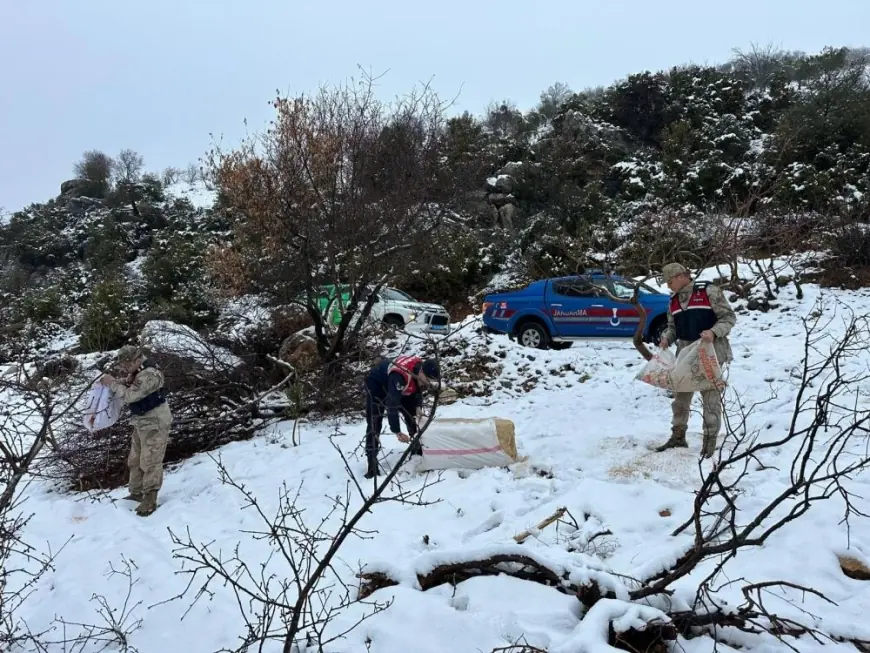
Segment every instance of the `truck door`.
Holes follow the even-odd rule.
[[[546,304],[549,316],[553,323],[556,335],[565,338],[575,338],[594,337],[597,333],[602,314],[596,315],[593,309],[593,304],[600,304],[599,293],[589,281],[581,276],[552,280],[547,286]]]
[[[600,337],[627,338],[632,338],[640,318],[636,308],[630,304],[615,301],[602,292],[600,301],[596,302],[603,311],[607,319],[601,322],[599,332]],[[613,295],[621,299],[631,299],[635,287],[627,283],[618,281],[608,277],[597,277],[592,280],[593,285],[599,285]]]

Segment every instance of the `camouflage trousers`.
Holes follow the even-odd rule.
[[[163,464],[172,418],[168,405],[164,404],[144,415],[134,418],[130,452],[128,457],[129,477],[129,489],[132,494],[142,494],[159,491],[163,481]]]
[[[702,399],[703,435],[718,436],[721,427],[723,403],[721,391],[715,390],[700,392]],[[673,417],[672,426],[679,428],[687,428],[691,410],[691,404],[695,393],[675,393],[672,404]]]

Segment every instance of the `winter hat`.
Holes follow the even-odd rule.
[[[140,348],[133,345],[125,345],[117,352],[117,361],[125,363],[133,361],[142,356],[142,351]]]
[[[440,380],[440,371],[437,362],[433,359],[428,359],[423,362],[422,367],[422,371],[426,377],[433,379]]]
[[[665,283],[669,283],[673,278],[682,274],[689,274],[688,269],[679,263],[671,263],[664,266],[662,270],[662,276]]]

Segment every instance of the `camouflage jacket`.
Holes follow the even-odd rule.
[[[136,373],[130,381],[117,380],[110,386],[113,391],[118,394],[126,405],[139,401],[164,386],[164,377],[161,371],[153,367],[145,367]],[[131,417],[133,422],[147,421],[149,414]],[[163,412],[169,411],[168,403],[164,403],[157,407],[156,411]]]
[[[715,334],[714,349],[720,363],[724,364],[733,361],[733,353],[728,336],[736,323],[737,317],[729,302],[720,288],[712,283],[706,287],[708,297],[712,308],[717,318],[716,324],[710,329]],[[669,344],[673,344],[676,337],[676,330],[673,315],[668,309],[667,320],[667,328],[663,335]],[[681,290],[677,294],[680,304],[685,307],[693,291],[693,283],[689,283]],[[677,354],[684,347],[691,343],[680,340],[677,344]]]

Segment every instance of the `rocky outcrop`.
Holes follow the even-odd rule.
[[[502,228],[509,231],[515,231],[520,214],[514,194],[525,171],[526,164],[522,162],[510,162],[504,166],[493,176],[487,179],[486,188],[483,194],[493,226]]]
[[[279,350],[279,359],[293,366],[297,371],[302,372],[312,369],[318,360],[318,354],[316,340],[309,335],[303,332],[298,332],[285,339]]]
[[[67,199],[83,197],[92,198],[99,198],[104,196],[105,192],[105,185],[86,179],[77,178],[63,182],[60,187],[60,196]]]

